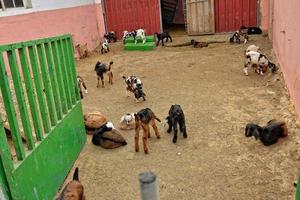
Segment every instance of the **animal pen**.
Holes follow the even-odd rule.
[[[2,107],[0,119],[0,189],[0,199],[14,199],[43,200],[52,199],[59,188],[68,172],[71,168],[82,148],[86,140],[83,121],[82,106],[80,100],[77,84],[72,39],[70,35],[61,36],[13,44],[0,46],[0,82],[1,94],[0,103]]]

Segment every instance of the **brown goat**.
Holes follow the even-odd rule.
[[[136,125],[135,130],[135,151],[138,152],[139,150],[139,133],[141,128],[142,128],[144,132],[143,137],[143,145],[145,154],[148,154],[149,150],[148,149],[148,138],[150,138],[150,129],[149,125],[151,125],[153,128],[155,132],[157,139],[160,139],[160,135],[158,131],[158,129],[155,123],[155,120],[161,122],[161,120],[157,118],[150,108],[145,108],[136,113],[135,114],[135,121]]]
[[[84,114],[84,120],[86,131],[87,134],[92,135],[94,134],[95,130],[99,128],[106,123],[107,123],[107,119],[102,113],[95,111],[97,112],[87,113],[89,114]]]
[[[73,176],[73,180],[68,183],[64,188],[61,194],[56,200],[85,200],[84,193],[84,189],[82,184],[80,183],[79,178],[78,172],[78,168],[76,168],[74,173]]]
[[[85,45],[77,44],[75,47],[78,53],[80,59],[82,59],[88,57],[88,54],[87,43],[83,44]]]

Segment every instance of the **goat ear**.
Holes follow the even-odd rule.
[[[79,171],[78,166],[75,170],[75,171],[73,175],[73,180],[79,181]]]
[[[256,140],[260,138],[260,134],[258,130],[255,128],[253,132],[253,134]]]

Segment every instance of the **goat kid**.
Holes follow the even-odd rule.
[[[145,102],[146,98],[145,99],[146,94],[143,91],[142,85],[143,87],[143,85],[140,79],[136,76],[127,76],[129,77],[123,76],[124,81],[125,79],[126,87],[126,95],[129,96],[128,91],[133,93],[136,99],[136,103],[141,97]]]
[[[122,116],[119,124],[119,128],[123,130],[127,130],[134,129],[135,127],[135,118],[134,113],[126,113],[126,114]]]
[[[109,83],[112,84],[113,84],[113,74],[111,68],[112,63],[113,65],[113,61],[110,62],[109,65],[104,64],[98,61],[95,66],[95,69],[94,70],[96,71],[98,83],[97,81],[97,87],[101,86],[100,85],[99,82],[101,78],[102,85],[103,89],[105,87],[104,80],[104,74],[107,73],[109,79]]]
[[[105,38],[108,42],[109,43],[113,42],[117,42],[117,40],[116,33],[113,31],[111,31],[104,34],[104,40]]]
[[[274,63],[270,62],[268,58],[264,55],[260,53],[254,51],[250,51],[246,53],[246,61],[244,67],[244,72],[247,77],[248,75],[248,68],[252,67],[256,68],[255,70],[258,74],[263,75],[269,68],[274,74],[277,70],[277,66]]]
[[[283,121],[272,120],[268,122],[266,126],[262,127],[258,125],[254,124],[247,124],[245,130],[245,136],[248,137],[254,136],[256,140],[258,139],[266,146],[268,146],[274,144],[278,141],[279,138],[285,137],[288,135],[288,131],[286,123]]]
[[[107,39],[105,38],[102,44],[101,49],[101,54],[108,53],[110,51],[109,48],[109,43]]]
[[[160,122],[162,121],[158,118],[156,116],[150,108],[145,108],[136,113],[135,114],[135,124],[136,122],[135,131],[135,151],[138,152],[139,150],[139,133],[141,128],[142,128],[144,133],[143,136],[143,141],[144,153],[147,154],[148,154],[149,150],[148,145],[148,138],[150,138],[150,129],[149,125],[151,125],[154,130],[157,139],[160,139],[160,135],[158,131],[158,129],[155,123],[155,119],[156,120]]]
[[[84,188],[82,184],[80,183],[79,178],[79,171],[77,167],[73,175],[73,180],[66,185],[63,190],[61,194],[56,200],[85,200],[84,193]]]
[[[233,43],[239,43],[240,45],[240,37],[243,37],[244,39],[244,43],[247,43],[249,39],[249,36],[247,35],[247,31],[243,30],[245,29],[241,29],[239,30],[238,30],[234,33],[230,39],[230,42]]]
[[[77,83],[79,88],[80,94],[81,99],[83,99],[82,87],[83,88],[84,88],[86,95],[88,92],[88,91],[85,83],[82,77],[81,76],[77,76]]]
[[[135,38],[136,34],[136,31],[134,31],[130,32],[126,30],[124,31],[123,32],[123,38],[122,36],[123,40],[124,45],[125,44],[125,40],[130,37],[131,37]]]
[[[168,31],[165,31],[161,33],[155,33],[154,35],[157,41],[156,46],[158,46],[161,40],[162,46],[164,46],[164,40],[165,38],[167,43],[168,42],[170,38],[170,42],[172,42],[172,38],[169,33]]]
[[[145,30],[143,29],[138,29],[136,30],[131,32],[125,31],[123,33],[123,43],[125,43],[125,39],[129,37],[133,37],[135,42],[136,45],[137,43],[137,39],[139,36],[142,40],[143,45],[144,44],[146,43],[146,39]]]
[[[172,130],[173,128],[174,134],[173,139],[173,143],[176,143],[177,141],[177,135],[178,131],[177,127],[177,123],[179,124],[180,132],[182,132],[184,138],[187,138],[186,126],[185,123],[185,117],[182,109],[180,105],[174,104],[176,105],[172,105],[169,111],[169,114],[167,118],[166,119],[167,124],[168,122],[169,127],[167,131],[169,134]]]
[[[87,43],[83,44],[85,45],[77,44],[75,47],[76,51],[77,50],[79,57],[79,59],[82,59],[88,57],[88,54]]]
[[[123,137],[115,128],[111,122],[107,122],[106,124],[102,125],[99,129],[95,130],[95,132],[93,135],[92,139],[92,143],[97,146],[101,146],[106,149],[113,149],[122,146],[127,145],[127,143]]]

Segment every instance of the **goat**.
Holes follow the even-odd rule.
[[[95,69],[94,70],[96,71],[98,83],[97,81],[97,86],[98,88],[100,84],[99,83],[100,78],[101,80],[103,89],[105,87],[104,80],[104,76],[103,76],[106,72],[108,75],[110,85],[111,84],[113,84],[113,74],[111,70],[111,66],[113,63],[113,61],[110,62],[108,66],[107,65],[102,63],[98,61],[95,66]]]
[[[160,122],[162,121],[158,118],[156,116],[150,108],[145,108],[134,114],[135,118],[135,124],[136,122],[135,131],[135,151],[138,152],[139,150],[139,133],[141,128],[142,128],[144,133],[143,136],[143,141],[144,153],[147,154],[148,154],[149,151],[148,146],[148,138],[150,138],[150,129],[149,125],[151,125],[153,128],[155,132],[157,139],[160,139],[160,135],[158,131],[158,129],[155,123],[155,119],[156,120]]]
[[[97,146],[101,146],[106,149],[111,149],[119,147],[125,145],[127,145],[127,143],[120,133],[116,130],[111,122],[107,122],[106,124],[102,125],[99,129],[95,130],[95,132],[92,138],[92,143]]]
[[[104,115],[99,112],[94,112],[92,113],[84,114],[84,122],[87,134],[91,135],[94,134],[94,131],[99,128],[103,125],[107,123],[107,119]]]
[[[129,96],[128,91],[133,93],[136,99],[136,103],[141,97],[145,102],[146,98],[145,99],[146,94],[143,91],[142,85],[143,87],[143,85],[140,79],[136,76],[131,76],[125,77],[127,76],[122,76],[125,81],[126,85],[126,95]]]
[[[82,59],[88,57],[88,54],[87,43],[83,44],[85,45],[77,44],[75,47],[78,53],[80,59]]]
[[[123,32],[123,38],[122,36],[123,40],[124,45],[125,44],[125,40],[130,37],[131,37],[135,38],[136,36],[136,31],[134,31],[130,32],[126,30],[124,31]]]
[[[248,37],[247,32],[245,29],[239,29],[241,30],[237,30],[232,36],[231,38],[230,36],[230,42],[232,43],[236,43],[234,42],[239,43],[240,43],[240,37],[242,36],[244,39],[244,43],[247,43],[249,39],[249,35]]]
[[[81,99],[83,99],[82,86],[84,88],[86,95],[88,92],[88,91],[85,83],[82,77],[81,76],[77,76],[77,82],[79,89]]]
[[[242,29],[246,30],[248,35],[258,34],[262,34],[262,30],[258,27],[248,27],[248,28],[244,26],[241,26],[240,30],[241,29]]]
[[[185,121],[185,117],[182,109],[180,105],[174,104],[176,105],[172,105],[169,111],[169,114],[167,118],[166,117],[166,122],[167,122],[169,126],[167,131],[169,134],[172,130],[173,127],[174,134],[173,139],[173,143],[176,143],[177,141],[177,131],[178,133],[177,124],[178,122],[180,130],[183,134],[183,137],[186,138],[187,138],[187,135]]]
[[[80,183],[79,178],[79,171],[77,167],[73,175],[73,180],[66,185],[63,190],[61,194],[56,200],[85,200],[84,193],[84,188],[82,184]]]
[[[136,128],[135,127],[135,120],[134,113],[127,113],[121,117],[120,123],[119,125],[120,129],[124,130],[128,130]]]
[[[269,68],[274,74],[277,70],[277,68],[275,64],[270,61],[269,60],[266,56],[260,53],[254,51],[250,51],[246,53],[246,61],[244,67],[244,72],[247,77],[248,75],[248,68],[256,66],[256,70],[255,70],[258,74],[263,75],[268,69]]]
[[[117,40],[116,33],[113,31],[111,31],[104,34],[104,40],[105,38],[108,42],[109,43],[113,42],[117,42]]]
[[[102,44],[101,49],[101,54],[107,53],[111,50],[109,50],[109,45],[108,47],[109,43],[108,40],[105,38]]]
[[[288,135],[288,131],[286,123],[282,121],[272,120],[268,122],[266,126],[262,127],[258,126],[260,125],[252,124],[247,124],[245,130],[245,136],[248,137],[254,136],[256,140],[258,139],[266,146],[268,146],[274,144],[278,141],[279,138],[285,137]]]
[[[247,53],[251,51],[257,52],[260,53],[261,52],[260,47],[259,47],[255,45],[249,45],[246,50],[245,53]]]
[[[154,35],[157,40],[156,46],[158,46],[161,40],[162,46],[164,46],[164,40],[165,38],[167,43],[170,38],[170,42],[172,42],[172,38],[169,33],[168,31],[165,31],[161,33],[155,33]]]

